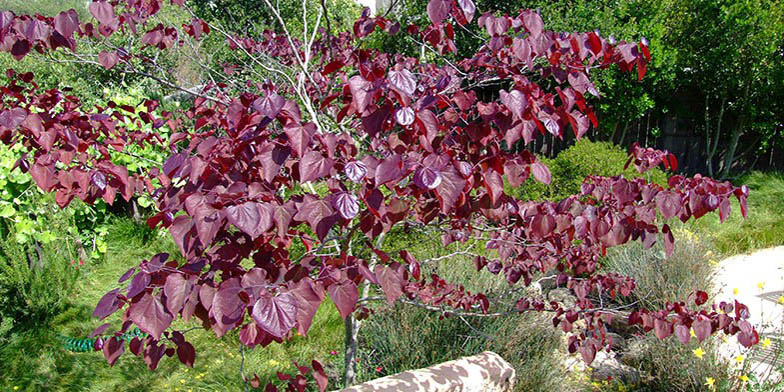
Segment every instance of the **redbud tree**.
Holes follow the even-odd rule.
[[[329,296],[346,324],[346,383],[352,382],[358,325],[374,300],[422,307],[442,314],[498,316],[523,312],[548,312],[555,326],[571,333],[567,348],[590,364],[597,351],[607,347],[607,325],[617,313],[600,299],[629,295],[636,283],[629,277],[602,272],[597,263],[608,248],[636,240],[649,247],[660,241],[669,254],[675,240],[668,222],[674,218],[685,222],[717,210],[722,221],[730,214],[730,197],[737,197],[744,216],[748,189],[705,177],[673,175],[664,187],[641,179],[588,177],[579,193],[555,203],[518,200],[504,192],[504,181],[516,188],[527,181],[550,182],[550,172],[525,146],[540,134],[583,136],[598,120],[588,97],[600,95],[590,80],[592,70],[614,66],[643,78],[650,59],[647,41],[623,42],[595,33],[560,33],[545,30],[538,12],[525,10],[516,15],[479,14],[471,0],[431,0],[427,7],[428,27],[409,26],[364,12],[349,32],[331,32],[323,8],[303,11],[319,13],[316,25],[295,33],[289,31],[273,3],[263,1],[280,22],[277,30],[244,37],[194,15],[185,0],[114,0],[90,2],[91,20],[81,21],[73,9],[53,16],[0,14],[0,49],[19,60],[27,56],[52,56],[119,73],[134,74],[193,97],[192,104],[174,112],[160,111],[160,101],[145,100],[146,111],[113,103],[89,107],[66,89],[42,89],[30,72],[8,70],[0,104],[0,138],[4,144],[25,146],[15,168],[26,172],[65,209],[74,198],[91,203],[151,195],[157,208],[147,225],[168,230],[182,255],[156,254],[118,278],[117,287],[101,298],[93,314],[100,320],[120,311],[121,327],[111,332],[107,322],[93,333],[105,335],[98,347],[111,365],[128,349],[154,369],[164,355],[173,356],[192,367],[196,348],[171,324],[175,319],[196,320],[219,337],[238,328],[240,342],[249,348],[283,342],[296,333],[307,335],[318,306]],[[383,236],[395,227],[414,225],[441,231],[443,245],[479,238],[492,256],[475,256],[476,274],[503,274],[516,297],[512,306],[500,306],[485,295],[431,273],[409,251],[389,255],[380,249]],[[685,344],[693,331],[699,341],[721,331],[749,347],[759,340],[748,320],[748,307],[736,302],[706,305],[707,293],[700,291],[663,309],[633,308],[626,321],[663,339],[673,335]],[[178,85],[158,62],[160,53],[201,40],[216,34],[235,57],[214,71],[210,82],[198,90]],[[522,295],[520,289],[544,274],[552,275],[578,299],[573,307]],[[112,159],[133,147],[165,149],[167,160],[147,172],[132,172]],[[419,59],[366,47],[363,43],[370,34],[390,34],[421,46]],[[486,32],[486,42],[469,58],[457,58],[455,31],[475,22]],[[641,172],[659,165],[675,170],[677,163],[670,153],[633,145],[629,159]],[[322,392],[328,381],[321,363],[314,361],[286,379],[289,390],[305,390],[309,372]],[[157,16],[163,6],[188,15],[189,23],[173,26]],[[134,326],[148,335],[125,342],[118,337]],[[170,134],[142,131],[128,123],[144,123]],[[497,94],[476,94],[490,85],[501,89]],[[294,243],[306,250],[292,255]]]

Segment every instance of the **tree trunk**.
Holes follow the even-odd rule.
[[[354,384],[356,375],[356,357],[358,345],[358,341],[357,341],[359,330],[361,325],[361,321],[356,319],[353,314],[353,313],[347,317],[344,324],[345,328],[345,338],[344,342],[345,346],[345,353],[344,360],[345,364],[344,377],[344,387],[348,387]]]
[[[721,128],[726,101],[726,97],[722,99],[718,116],[717,123],[714,133],[713,138],[711,138],[711,130],[709,114],[708,98],[706,97],[705,107],[706,135],[706,162],[709,176],[714,177],[713,160],[716,153],[721,132]]]
[[[735,158],[735,153],[741,132],[745,125],[745,119],[741,118],[736,127],[734,128],[728,150],[725,156],[724,166],[720,178],[725,180],[729,175],[731,167],[734,162]]]
[[[343,380],[346,388],[354,384],[356,375],[356,363],[358,344],[358,335],[361,325],[361,321],[356,319],[353,312],[344,320],[344,364],[345,366]],[[370,284],[366,281],[363,286],[360,298],[367,298],[370,293]],[[372,255],[370,259],[369,268],[372,271],[377,263],[377,257],[375,253],[371,252]],[[379,248],[383,245],[384,234],[381,234],[376,240],[375,248]],[[352,254],[350,239],[347,244],[348,254]]]
[[[139,210],[138,204],[136,199],[131,199],[132,219],[133,217],[134,222],[138,224],[142,223],[142,219],[141,214]]]

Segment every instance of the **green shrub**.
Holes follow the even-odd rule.
[[[627,151],[609,142],[595,142],[583,137],[572,146],[562,151],[554,159],[538,158],[550,168],[552,180],[548,186],[532,180],[528,181],[518,188],[512,188],[507,185],[507,193],[523,200],[550,200],[557,201],[579,192],[584,179],[588,176],[593,175],[610,177],[611,176],[623,175],[628,178],[644,177],[649,181],[665,185],[667,177],[658,167],[642,174],[638,173],[632,164],[627,169],[623,168],[628,158]]]
[[[50,225],[48,232],[55,238],[65,239],[61,241],[51,241],[45,242],[35,238],[25,242],[19,242],[13,239],[18,234],[12,226],[8,232],[8,239],[0,242],[0,332],[9,333],[14,327],[28,324],[37,325],[45,322],[60,312],[68,302],[70,294],[80,275],[77,251],[73,243],[67,240],[70,236],[66,233],[71,224],[65,215],[53,213],[45,219]]]

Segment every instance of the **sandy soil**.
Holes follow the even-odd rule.
[[[755,251],[751,254],[737,255],[720,261],[715,279],[717,296],[713,300],[717,303],[721,301],[731,301],[735,299],[749,307],[750,313],[750,321],[760,333],[761,340],[768,336],[773,341],[772,348],[777,346],[778,338],[784,338],[784,304],[778,301],[784,301],[784,246]],[[733,358],[744,351],[733,336],[722,348],[723,354]],[[767,362],[753,361],[752,370],[760,376],[767,374],[771,367]]]

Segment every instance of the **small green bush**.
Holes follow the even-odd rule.
[[[594,175],[607,177],[621,175],[630,178],[644,177],[649,181],[665,185],[667,178],[665,173],[657,167],[640,175],[632,165],[624,169],[628,156],[624,149],[609,142],[595,142],[583,137],[572,146],[562,151],[554,159],[538,158],[550,168],[552,180],[548,186],[532,180],[528,181],[518,188],[512,188],[507,185],[506,193],[524,200],[548,200],[557,201],[579,192],[582,184],[587,176]]]
[[[46,322],[63,310],[80,275],[77,252],[74,246],[66,241],[54,241],[44,242],[37,239],[22,243],[13,240],[15,233],[12,226],[7,240],[0,242],[0,333],[0,340],[15,327],[23,325],[35,325]],[[54,238],[69,238],[67,231],[69,226],[63,215],[54,214],[46,220],[52,225],[49,231]]]

